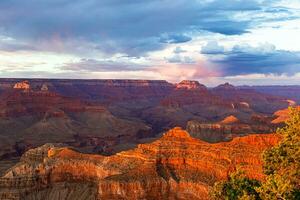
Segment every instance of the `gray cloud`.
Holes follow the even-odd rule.
[[[82,59],[78,62],[67,63],[61,67],[62,70],[73,71],[97,72],[106,72],[127,71],[138,71],[147,69],[148,66],[144,65],[137,64],[135,63],[121,62],[109,60],[104,60],[86,59]]]
[[[188,56],[182,56],[178,54],[176,54],[172,57],[166,58],[166,60],[170,63],[186,64],[194,64],[197,62],[194,59]]]
[[[203,54],[223,54],[224,52],[224,47],[218,44],[219,43],[215,41],[211,41],[209,42],[204,46],[202,47],[201,52]]]
[[[299,10],[275,5],[279,1],[273,0],[229,0],[225,2],[221,0],[178,0],[174,1],[168,0],[83,0],[0,0],[0,51],[49,51],[58,53],[75,55],[79,58],[100,58],[98,59],[83,59],[78,62],[67,63],[59,69],[70,73],[78,71],[82,73],[97,72],[108,72],[150,70],[151,66],[134,63],[128,60],[142,57],[151,60],[149,52],[155,51],[178,45],[174,50],[172,56],[164,59],[169,63],[182,64],[194,64],[195,60],[188,56],[186,51],[180,48],[181,44],[195,41],[202,36],[214,37],[217,33],[219,38],[230,38],[229,36],[250,33],[252,29],[268,25],[280,28],[280,24],[272,23],[299,18]],[[238,45],[227,51],[216,42],[210,41],[200,50],[211,62],[219,66],[224,72],[224,76],[254,73],[275,73],[279,74],[286,73],[291,74],[299,72],[299,52],[277,50],[273,45],[263,45],[259,47],[252,47],[248,45]],[[121,59],[117,61],[110,58],[117,55],[131,57],[126,61]],[[2,35],[13,40],[1,40]],[[7,65],[5,69],[14,68]],[[15,72],[16,76],[23,72]]]
[[[245,44],[243,45],[235,45],[230,51],[226,51],[221,58],[216,55],[220,53],[218,52],[210,51],[210,61],[217,64],[223,68],[224,76],[233,75],[260,74],[285,74],[292,75],[300,71],[300,52],[296,52],[280,50],[277,50],[274,45],[270,44],[263,44],[259,46],[255,47]]]
[[[177,46],[173,51],[173,53],[178,54],[188,52],[186,50],[182,49],[182,48]]]
[[[172,34],[170,35],[165,35],[161,36],[160,40],[159,41],[163,43],[175,44],[180,43],[184,43],[189,41],[193,39],[192,38],[188,36],[184,35],[176,34]]]
[[[26,44],[18,44],[4,43],[0,43],[0,50],[5,51],[11,52],[18,51],[35,51],[36,49],[36,48],[30,45]]]
[[[95,49],[111,54],[116,53],[123,53],[134,56],[137,55],[142,55],[150,51],[161,49],[167,44],[187,42],[192,39],[191,33],[202,31],[206,31],[228,35],[241,34],[247,32],[251,25],[250,20],[236,19],[232,17],[234,13],[243,12],[261,11],[268,1],[248,0],[243,1],[229,0],[225,3],[220,0],[208,1],[188,0],[179,0],[175,2],[170,0],[146,0],[142,1],[134,0],[87,0],[83,1],[77,0],[72,1],[62,0],[46,0],[42,1],[34,0],[2,0],[0,3],[0,34],[6,35],[31,44],[38,44],[44,41],[49,41],[41,48],[55,50],[52,44],[78,41],[95,44]],[[79,48],[80,44],[76,44],[76,48],[72,46],[65,50],[71,51],[74,49]]]

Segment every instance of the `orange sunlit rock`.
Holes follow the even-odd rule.
[[[273,134],[252,135],[234,139],[229,142],[210,144],[191,137],[188,133],[178,126],[168,131],[159,139],[151,143],[138,145],[135,149],[121,152],[111,156],[83,154],[62,146],[48,145],[33,149],[24,154],[20,163],[8,171],[0,181],[0,186],[6,190],[0,190],[0,195],[8,197],[17,183],[24,189],[19,190],[18,196],[25,198],[27,194],[40,195],[44,187],[52,195],[57,195],[59,190],[50,190],[59,183],[69,183],[59,185],[60,190],[65,189],[78,193],[79,188],[68,186],[68,184],[91,184],[93,188],[98,188],[90,196],[99,199],[193,199],[208,199],[209,190],[215,181],[224,179],[237,168],[244,170],[247,176],[261,180],[263,179],[261,153],[279,142],[280,137]],[[34,182],[30,177],[38,177]]]
[[[16,89],[29,90],[30,88],[30,86],[29,81],[21,81],[23,82],[19,82],[14,85],[13,88]]]

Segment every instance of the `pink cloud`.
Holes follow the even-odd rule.
[[[222,73],[218,68],[211,64],[201,61],[199,61],[194,64],[181,64],[165,63],[161,65],[153,67],[150,71],[153,71],[159,74],[163,78],[169,81],[175,82],[178,81],[188,79],[198,79],[210,77],[218,77],[222,75]]]

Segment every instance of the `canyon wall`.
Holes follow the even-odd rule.
[[[253,89],[236,87],[227,83],[214,88],[208,88],[197,81],[185,80],[175,84],[160,80],[78,80],[56,79],[0,79],[0,165],[10,166],[10,161],[15,160],[27,150],[48,143],[65,143],[82,152],[89,153],[99,153],[105,155],[110,155],[133,147],[140,143],[152,140],[158,137],[164,132],[175,126],[181,126],[188,130],[192,136],[211,142],[226,141],[238,136],[259,133],[273,132],[280,124],[271,122],[277,117],[273,116],[273,112],[285,108],[292,103],[283,97],[265,94],[258,92]],[[228,120],[230,116],[236,118],[237,122]],[[6,169],[0,166],[0,174]]]
[[[21,161],[7,172],[0,180],[0,199],[7,199],[102,199],[126,199],[130,200],[139,199],[193,199],[197,200],[209,199],[209,191],[214,182],[225,178],[238,167],[245,171],[247,176],[261,180],[263,179],[261,154],[265,149],[277,144],[280,138],[274,134],[252,135],[234,139],[229,142],[210,144],[193,138],[185,131],[177,127],[168,131],[159,139],[151,143],[138,145],[135,149],[121,152],[111,156],[105,156],[80,153],[61,145],[49,144],[29,151],[23,155]]]

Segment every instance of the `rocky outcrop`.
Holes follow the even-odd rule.
[[[251,130],[250,126],[246,125],[243,126],[239,125],[240,126],[234,125],[217,124],[207,123],[200,123],[196,121],[189,121],[187,125],[187,130],[193,137],[201,139],[205,141],[215,143],[215,142],[226,141],[230,140],[239,134],[239,135],[246,134],[251,132]]]
[[[229,116],[223,119],[220,123],[221,124],[233,124],[241,122],[240,121],[238,118],[232,115]]]
[[[285,123],[286,119],[287,121],[289,117],[289,111],[290,113],[289,109],[281,109],[283,110],[278,110],[278,111],[274,113],[274,119],[272,120],[272,124],[281,124],[281,125]],[[300,106],[296,106],[295,108],[299,110],[300,110]]]
[[[176,89],[185,89],[192,90],[190,89],[202,90],[206,91],[207,89],[205,85],[201,84],[197,81],[185,80],[181,81],[180,83],[176,84]]]
[[[16,89],[25,90],[29,90],[30,88],[29,80],[28,82],[27,80],[25,81],[19,82],[14,85],[13,88]]]
[[[287,99],[289,100],[286,100],[290,107],[291,106],[296,106],[298,104],[293,100]]]
[[[0,180],[0,199],[68,199],[76,199],[126,199],[130,200],[141,199],[190,199],[201,200],[208,199],[209,190],[215,181],[224,179],[239,165],[250,178],[263,179],[261,156],[262,151],[276,144],[281,139],[277,136],[272,134],[262,135],[253,135],[241,138],[236,138],[232,141],[215,144],[210,144],[193,138],[185,131],[177,127],[164,134],[160,139],[148,144],[141,144],[135,149],[118,153],[112,156],[104,156],[79,153],[68,148],[57,146],[46,145],[30,151],[24,155],[19,163],[8,171]]]
[[[186,128],[189,133],[194,137],[209,142],[213,143],[232,140],[234,138],[239,136],[243,136],[255,133],[269,133],[275,131],[269,125],[261,123],[252,124],[248,124],[240,122],[236,117],[230,116],[225,118],[225,119],[218,123],[205,123],[194,120],[188,121]]]
[[[186,80],[176,84],[176,89],[172,91],[169,95],[161,100],[160,104],[164,106],[175,107],[179,107],[188,106],[193,104],[209,106],[210,105],[221,105],[225,107],[231,107],[231,103],[227,101],[222,100],[220,97],[216,96],[209,92],[207,88],[203,85],[196,81],[188,81]]]
[[[41,91],[48,91],[49,90],[47,84],[43,84],[41,87]]]
[[[219,85],[213,89],[216,90],[223,90],[221,91],[228,90],[236,90],[237,88],[229,83],[227,81],[226,83]]]

